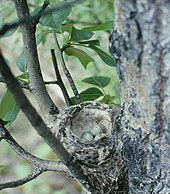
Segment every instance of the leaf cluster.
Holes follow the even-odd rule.
[[[70,19],[70,15],[73,15],[74,8],[70,6],[65,9],[56,12],[52,12],[52,8],[56,3],[56,1],[48,1],[49,5],[46,9],[50,12],[48,13],[50,14],[44,15],[40,18],[38,28],[38,32],[36,36],[36,40],[37,46],[40,44],[45,44],[48,40],[48,36],[54,32],[64,37],[65,38],[60,40],[62,45],[61,49],[63,54],[69,56],[73,57],[78,59],[86,71],[90,63],[94,63],[96,59],[93,57],[93,53],[96,53],[102,62],[110,67],[114,67],[114,63],[112,58],[109,53],[105,51],[102,47],[99,39],[96,34],[99,32],[107,33],[107,32],[112,30],[113,26],[113,21],[108,19],[105,21],[99,21],[99,19],[91,24],[87,22],[85,25],[78,25],[74,20]],[[106,92],[105,89],[111,82],[111,78],[107,76],[99,75],[94,75],[80,80],[84,83],[86,83],[88,88],[84,90],[80,93],[81,102],[99,99],[102,102],[109,104],[115,104],[114,101],[117,97],[113,95]],[[7,122],[7,127],[16,119],[19,109],[14,100],[12,94],[7,90],[0,103],[0,118]],[[17,77],[19,81],[29,84],[29,74],[26,63],[24,50],[19,55],[16,61],[16,64],[21,74]],[[38,0],[37,3],[30,5],[33,11],[32,12],[33,15],[38,13],[42,6],[37,6],[41,3]],[[10,31],[0,38],[12,36],[16,31],[16,29]],[[76,104],[76,98],[72,96],[71,100],[73,104]],[[98,11],[94,12],[94,19],[96,16],[97,12]],[[86,5],[91,5],[96,3],[90,3]],[[92,85],[92,87],[88,85]]]

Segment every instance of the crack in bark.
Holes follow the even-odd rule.
[[[159,46],[160,46],[159,55],[159,61],[160,63],[158,75],[159,79],[159,94],[158,94],[160,102],[159,103],[159,127],[157,129],[157,133],[159,134],[159,138],[161,136],[163,132],[164,122],[164,112],[163,108],[164,104],[164,79],[163,75],[164,67],[163,59],[164,59],[163,49],[160,45],[160,38],[162,30],[162,13],[161,4],[158,0],[156,3],[156,20],[157,26],[156,24],[157,34],[156,39],[158,47]]]
[[[163,71],[164,67],[163,60],[163,50],[161,47],[160,54],[160,71],[159,75],[160,81],[160,89],[159,96],[160,102],[159,107],[160,121],[160,125],[159,134],[161,137],[162,131],[163,133],[164,121],[164,112],[163,108],[164,104],[164,84]]]

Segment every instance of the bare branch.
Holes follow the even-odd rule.
[[[39,175],[43,173],[43,170],[39,168],[36,169],[30,173],[30,174],[23,178],[15,181],[12,181],[4,183],[0,183],[0,190],[2,190],[6,188],[12,188],[20,186],[34,179],[39,176]]]
[[[71,156],[61,143],[55,136],[53,133],[46,125],[35,109],[30,103],[24,94],[21,88],[20,87],[18,82],[14,77],[5,61],[4,57],[3,57],[1,51],[0,53],[0,71],[6,83],[8,88],[14,96],[15,100],[18,105],[23,111],[32,125],[37,131],[38,133],[47,143],[53,150],[61,160],[68,168],[70,171],[74,176],[74,177],[78,179],[82,185],[86,186],[89,185],[89,191],[95,191],[94,187],[91,183],[86,175],[84,175],[83,171],[80,165],[75,161],[73,156]]]
[[[61,60],[61,64],[63,68],[63,70],[69,82],[75,96],[78,104],[79,103],[81,102],[79,93],[77,89],[73,79],[68,69],[67,69],[63,55],[63,53],[60,47],[55,31],[53,29],[53,34],[55,42],[56,42],[57,48],[58,49]]]
[[[0,121],[0,129],[1,139],[2,139],[6,140],[13,150],[20,156],[32,164],[45,171],[51,171],[60,172],[69,173],[68,169],[66,167],[63,163],[59,161],[55,161],[45,160],[39,158],[35,156],[34,156],[27,151],[19,145],[11,135],[8,130],[4,127],[2,123]]]
[[[27,24],[33,20],[36,20],[43,15],[46,15],[51,14],[51,12],[53,12],[65,9],[69,7],[71,5],[73,5],[84,1],[86,0],[76,0],[72,1],[68,3],[61,4],[53,7],[49,10],[45,10],[43,13],[43,14],[40,12],[37,14],[33,15],[29,15],[23,18],[18,21],[8,24],[7,23],[2,26],[0,30],[0,36],[4,35],[7,32],[12,29],[16,28],[21,25],[23,24]]]
[[[32,89],[29,83],[25,83],[20,81],[18,81],[20,85],[21,88],[24,89],[29,90],[31,93]],[[44,84],[47,85],[55,84],[59,85],[58,82],[59,81],[44,81]],[[1,83],[5,83],[4,79],[2,78],[4,77],[0,77],[0,81]]]
[[[66,102],[67,106],[71,106],[72,104],[66,89],[61,77],[60,74],[58,67],[58,65],[54,50],[55,49],[51,49],[51,53],[53,64],[55,71],[57,79],[58,85],[59,85],[61,89]]]
[[[53,84],[57,84],[58,86],[58,81],[45,81],[44,84],[48,85]]]

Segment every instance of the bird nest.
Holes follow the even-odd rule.
[[[114,150],[115,137],[112,134],[115,127],[115,122],[118,112],[117,108],[102,104],[94,102],[88,102],[73,106],[63,112],[59,125],[59,130],[58,137],[68,151],[78,160],[85,164],[85,165],[93,167],[102,163],[106,161]]]
[[[107,105],[94,102],[86,102],[75,106],[72,106],[62,112],[58,121],[59,131],[57,136],[61,142],[67,150],[74,158],[79,163],[83,170],[85,175],[87,175],[89,179],[96,188],[96,193],[114,193],[117,189],[123,175],[122,171],[123,169],[123,164],[120,155],[121,144],[118,140],[117,120],[119,112],[117,108],[113,107]]]

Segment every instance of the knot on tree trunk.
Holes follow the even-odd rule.
[[[119,111],[117,108],[113,107],[107,105],[94,102],[86,102],[75,106],[73,106],[65,110],[64,110],[60,118],[59,127],[58,137],[68,151],[80,165],[83,168],[85,176],[86,174],[90,180],[96,188],[96,193],[111,193],[116,190],[120,182],[120,178],[122,175],[123,165],[120,154],[121,144],[119,141],[116,122],[118,117]]]

